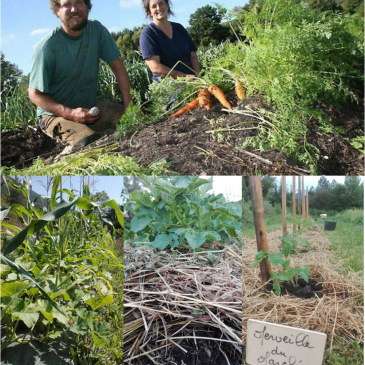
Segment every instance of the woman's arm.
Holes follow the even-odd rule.
[[[191,62],[196,75],[197,76],[199,75],[200,71],[200,66],[198,58],[196,52],[191,52]]]
[[[176,70],[172,70],[168,67],[160,63],[160,56],[155,56],[145,59],[146,64],[147,64],[151,71],[152,72],[159,75],[163,77],[167,76],[168,74],[175,79],[178,77],[191,77],[192,75],[181,72]]]

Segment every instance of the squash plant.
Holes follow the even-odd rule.
[[[180,245],[188,244],[190,248],[197,249],[205,242],[209,243],[215,240],[221,242],[229,242],[232,237],[240,240],[242,227],[241,219],[242,215],[242,207],[238,204],[226,201],[222,194],[216,195],[207,192],[212,189],[212,178],[204,179],[197,177],[180,176],[168,178],[156,177],[139,177],[147,191],[136,191],[131,194],[128,205],[133,207],[135,214],[131,222],[130,232],[127,232],[127,236],[137,243],[151,243],[153,247],[163,250],[168,246],[174,248]]]
[[[31,180],[24,179],[22,187],[8,179],[7,183],[13,188],[22,192],[28,201],[27,208],[16,204],[1,210],[2,241],[1,256],[1,323],[5,326],[1,352],[14,342],[24,344],[36,342],[49,345],[61,340],[69,343],[71,353],[75,363],[87,353],[89,357],[92,349],[108,347],[114,340],[110,332],[110,325],[106,319],[110,314],[114,294],[111,282],[112,277],[107,267],[116,266],[122,267],[109,247],[112,242],[109,232],[103,229],[103,223],[110,223],[101,217],[100,207],[107,206],[115,209],[119,222],[123,227],[123,214],[114,200],[98,203],[88,200],[88,187],[84,193],[84,198],[76,198],[72,192],[66,189],[59,190],[61,176],[55,176],[50,202],[50,211],[46,213],[42,208],[38,210],[30,200]],[[20,228],[3,221],[9,211],[15,211],[25,228]],[[47,357],[52,355],[46,351],[42,354],[42,359],[47,362]],[[31,353],[32,347],[21,349]],[[62,201],[61,196],[69,199]],[[8,231],[9,227],[14,233]],[[95,350],[95,356],[99,356]]]

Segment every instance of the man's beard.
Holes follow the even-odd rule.
[[[80,15],[80,18],[76,18],[80,21],[76,23],[73,23],[73,21],[72,17],[68,18],[64,23],[66,27],[73,31],[79,31],[85,28],[86,25],[88,21],[88,15],[87,15],[84,17],[82,17],[82,14],[72,14],[75,15]]]

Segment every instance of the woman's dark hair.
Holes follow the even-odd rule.
[[[148,17],[152,18],[150,14],[149,5],[150,7],[150,0],[142,0],[142,4],[146,14],[146,17]],[[174,15],[174,14],[171,9],[171,7],[172,5],[170,0],[164,0],[168,7],[168,15]]]
[[[57,11],[59,10],[60,6],[59,0],[50,0],[50,4],[52,12],[56,15],[57,15]],[[90,13],[92,6],[91,0],[84,0],[84,2],[87,7]]]

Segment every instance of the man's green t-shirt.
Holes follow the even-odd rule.
[[[115,60],[120,54],[119,49],[108,31],[100,22],[93,20],[89,20],[81,35],[77,37],[73,37],[64,32],[61,26],[57,28],[50,34],[46,36],[37,44],[32,61],[32,66],[30,74],[30,87],[48,94],[56,101],[70,108],[75,108],[79,107],[90,108],[95,106],[96,101],[99,64],[99,58],[109,64]],[[52,115],[38,106],[37,111],[37,115],[47,114]]]

